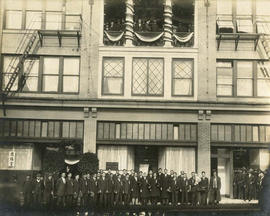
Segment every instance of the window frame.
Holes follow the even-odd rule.
[[[4,11],[4,21],[3,25],[4,23],[4,28],[2,29],[11,30],[22,30],[25,25],[25,19],[26,21],[24,10],[12,10],[8,9]],[[7,28],[7,12],[8,12],[11,11],[21,12],[21,27],[19,28]]]
[[[118,96],[122,96],[124,95],[125,85],[125,58],[123,57],[111,57],[103,56],[102,61],[102,89],[101,88],[102,92],[102,95],[107,96],[105,95]],[[105,72],[104,67],[105,59],[121,59],[123,64],[123,68],[122,83],[121,92],[120,94],[114,93],[105,93],[104,90],[105,86],[104,85],[104,77],[105,79],[104,72]],[[121,78],[119,77],[110,77],[113,78]]]
[[[174,97],[193,97],[194,95],[194,58],[172,58],[171,63],[171,96]],[[175,78],[174,76],[174,72],[173,67],[174,61],[180,61],[178,60],[183,61],[191,61],[192,63],[192,67],[191,78]],[[191,94],[187,95],[181,94],[174,94],[175,86],[174,80],[176,79],[181,79],[179,80],[186,79],[190,80],[191,79],[192,88],[191,90]]]
[[[156,97],[160,97],[164,96],[164,74],[165,66],[164,64],[165,62],[163,57],[133,57],[132,60],[132,68],[131,85],[131,95],[133,96],[137,96]],[[134,71],[133,62],[134,64],[134,59],[146,59],[147,61],[147,72],[146,77],[147,75],[147,79],[146,88],[147,86],[146,94],[137,94],[133,92],[133,87]],[[162,60],[162,81],[163,79],[162,86],[162,93],[160,94],[149,94],[149,60],[151,60],[152,59],[158,59]]]
[[[223,98],[270,98],[270,96],[258,96],[258,89],[257,91],[258,85],[258,80],[261,80],[261,78],[258,78],[258,60],[249,60],[243,59],[239,60],[221,59],[217,59],[216,62],[218,61],[222,61],[225,62],[232,61],[233,65],[233,76],[232,74],[233,80],[233,91],[231,96],[223,96],[217,95],[217,90],[216,93],[216,97]],[[237,62],[242,62],[240,61],[245,61],[252,62],[252,88],[253,88],[252,92],[252,96],[238,96],[237,93]],[[216,91],[217,89],[217,71],[216,69]],[[216,67],[217,69],[217,64]]]
[[[234,84],[235,86],[234,79],[234,66],[235,64],[233,60],[219,60],[217,58],[216,65],[216,96],[219,97],[234,97],[234,91],[235,93]],[[232,94],[230,95],[218,95],[218,84],[219,86],[218,81],[218,76],[217,71],[218,73],[217,68],[218,70],[217,63],[218,61],[221,62],[226,62],[226,63],[228,62],[232,64],[232,68],[231,66],[232,72],[232,86],[231,84],[232,88]],[[224,85],[223,83],[222,85]]]
[[[62,94],[79,94],[80,90],[80,75],[81,69],[80,71],[81,67],[81,58],[76,56],[63,56],[61,61],[62,61],[62,75],[61,73],[62,77],[60,79],[62,80],[61,91]],[[78,73],[77,75],[72,75],[74,74],[70,75],[71,74],[65,75],[64,72],[64,59],[68,59],[69,58],[74,58],[79,60],[79,64]],[[78,77],[78,91],[74,92],[64,92],[64,77]]]

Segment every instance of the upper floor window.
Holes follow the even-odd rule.
[[[269,62],[244,61],[223,61],[219,60],[217,63],[217,96],[229,96],[252,97],[270,97],[270,66]]]
[[[172,91],[173,89],[172,95],[177,96],[191,96],[193,93],[193,60],[185,59],[174,59],[172,65],[173,72],[172,77],[172,84],[173,86]]]
[[[103,61],[103,74],[102,91],[103,95],[123,95],[124,91],[123,89],[124,75],[124,59],[122,58],[104,58]]]
[[[163,94],[164,70],[163,63],[163,59],[155,58],[134,58],[133,61],[132,83],[132,94],[135,95],[156,96],[162,96]]]
[[[64,0],[66,1],[58,0],[47,0],[43,2],[42,0],[32,0],[16,1],[16,4],[13,0],[4,1],[5,5],[5,23],[4,27],[7,29],[36,29],[59,30],[80,30],[81,18],[80,16],[81,12],[82,0]],[[26,2],[23,6],[22,2]]]
[[[26,59],[20,71],[17,79],[11,90],[13,91],[17,91],[18,84],[18,80],[24,80],[21,78],[25,77],[25,83],[23,87],[23,92],[39,92],[62,93],[79,93],[79,77],[80,59],[77,57],[58,57],[60,56],[51,57],[39,56]],[[12,67],[15,67],[18,63],[18,58],[11,56],[4,56],[3,61],[3,70],[4,71],[2,78],[2,88],[5,88],[9,81],[12,73]],[[20,84],[23,82],[19,82]]]

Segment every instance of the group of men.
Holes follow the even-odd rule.
[[[56,207],[81,207],[85,208],[98,206],[108,208],[115,206],[132,205],[155,205],[159,204],[166,205],[198,205],[217,204],[220,200],[220,194],[221,182],[215,170],[210,180],[206,176],[204,171],[199,175],[194,172],[190,173],[192,177],[188,178],[186,173],[181,171],[179,176],[172,169],[169,173],[167,169],[162,170],[161,168],[156,172],[152,172],[151,170],[147,173],[123,170],[114,172],[99,170],[98,173],[91,175],[87,173],[80,175],[76,174],[73,179],[72,173],[61,173],[61,177],[55,180],[50,173],[43,179],[39,173],[35,180],[31,181],[30,176],[27,176],[23,186],[24,202],[27,207],[33,203],[37,206],[44,205],[49,208]]]
[[[243,168],[234,170],[233,185],[233,198],[236,199],[241,199],[245,201],[257,200],[259,199],[259,195],[262,188],[262,184],[265,173],[265,172],[262,171],[258,169],[251,169],[247,170],[244,166]]]

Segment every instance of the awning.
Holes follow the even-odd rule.
[[[253,30],[253,25],[252,20],[248,19],[239,19],[235,22],[237,22],[237,31],[241,33],[251,33],[255,32]]]

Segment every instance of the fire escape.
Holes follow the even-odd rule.
[[[30,73],[34,63],[34,59],[28,57],[36,54],[40,47],[41,47],[45,44],[43,42],[46,37],[58,37],[59,47],[63,46],[62,45],[62,38],[67,37],[77,38],[78,49],[80,47],[81,29],[81,15],[80,18],[80,29],[56,30],[33,30],[30,28],[25,31],[21,38],[15,54],[9,63],[5,71],[0,72],[0,74],[3,78],[3,73],[11,74],[6,85],[0,88],[0,94],[2,103],[3,111],[4,116],[6,116],[6,107],[5,103],[7,99],[13,97],[17,93],[22,92],[28,77]],[[26,60],[29,62],[27,68],[24,68],[24,73],[21,72],[23,67]],[[16,89],[13,88],[16,83],[17,85]]]

